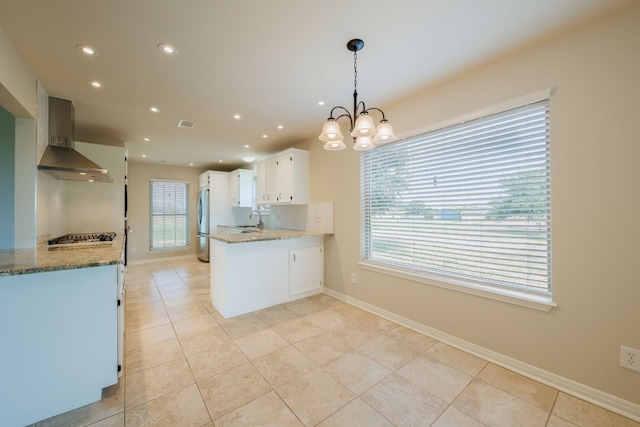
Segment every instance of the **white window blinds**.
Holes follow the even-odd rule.
[[[543,101],[501,112],[376,148],[362,155],[361,174],[362,258],[366,261],[443,280],[452,280],[549,295],[551,290],[551,252],[549,134],[549,102]]]
[[[150,184],[150,204],[149,208],[150,216],[149,220],[150,230],[150,250],[187,247],[189,244],[189,182],[184,182],[157,180],[151,179]]]

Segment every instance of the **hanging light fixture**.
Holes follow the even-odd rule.
[[[361,151],[373,149],[377,146],[393,141],[396,137],[391,126],[385,116],[383,111],[378,108],[372,107],[367,109],[363,101],[358,102],[357,85],[357,52],[363,48],[364,42],[359,39],[352,39],[347,44],[347,50],[354,52],[354,88],[353,99],[354,103],[353,112],[349,112],[347,108],[340,106],[333,107],[319,137],[320,140],[325,142],[324,149],[332,151],[341,150],[345,148],[344,139],[339,127],[338,120],[343,117],[347,117],[350,122],[350,133],[354,142],[353,149]],[[382,119],[376,128],[373,118],[368,113],[374,110],[382,114]],[[334,113],[337,109],[341,114],[334,118]]]

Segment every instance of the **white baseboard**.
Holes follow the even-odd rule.
[[[477,345],[388,311],[325,287],[324,293],[374,314],[440,341],[451,346],[474,355],[492,363],[510,370],[563,392],[596,405],[633,420],[640,422],[640,405],[622,399],[566,378]]]

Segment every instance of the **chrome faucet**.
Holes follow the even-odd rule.
[[[263,229],[264,228],[264,224],[261,217],[261,212],[260,214],[259,210],[254,210],[250,213],[249,218],[251,219],[254,212],[259,214],[259,221],[257,225],[259,229]]]

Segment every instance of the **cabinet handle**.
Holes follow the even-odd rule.
[[[293,254],[293,259],[294,263],[296,260],[296,256],[297,255]]]

